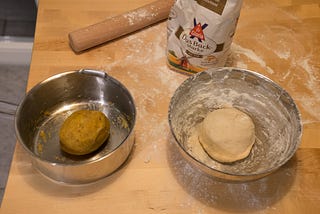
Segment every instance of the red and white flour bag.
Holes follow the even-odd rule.
[[[200,72],[209,68],[224,66],[230,52],[230,48],[235,31],[241,8],[242,0],[177,0],[173,6],[170,13],[167,25],[167,57],[169,67],[175,70],[190,73],[195,73]]]

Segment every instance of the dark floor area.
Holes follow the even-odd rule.
[[[17,64],[3,63],[3,59],[0,64],[0,207],[2,201],[7,181],[8,174],[10,167],[16,140],[14,128],[14,117],[17,106],[25,93],[29,69],[29,62],[26,64]],[[19,38],[30,38],[31,44],[32,46],[32,40],[34,33],[36,20],[37,8],[34,0],[0,0],[0,43],[5,42],[5,48],[0,45],[0,57],[4,59],[8,58],[6,54],[8,52],[11,57],[10,48],[8,49],[10,38],[15,38],[14,41],[19,40]],[[18,53],[21,54],[31,54],[31,49],[26,52]],[[20,45],[18,41],[15,45]],[[14,62],[17,60],[11,60]]]
[[[17,106],[25,93],[26,86],[28,75],[29,65],[0,65],[0,205],[2,200],[6,184],[14,149],[16,141],[14,127],[14,116]]]
[[[0,36],[8,36],[29,37],[33,37],[34,35],[36,16],[37,12],[37,8],[34,0],[0,0]]]

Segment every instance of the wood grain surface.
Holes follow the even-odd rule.
[[[228,65],[254,70],[270,78],[287,90],[296,102],[301,112],[303,127],[303,135],[301,144],[297,152],[289,162],[274,173],[260,180],[244,183],[219,182],[193,168],[180,154],[172,141],[167,120],[168,103],[175,90],[187,76],[170,70],[166,64],[165,50],[166,46],[166,22],[159,23],[80,54],[74,54],[68,43],[68,33],[72,31],[152,2],[152,0],[114,0],[40,0],[39,4],[36,30],[27,90],[31,89],[34,85],[52,75],[65,71],[86,68],[104,70],[124,84],[131,92],[135,100],[138,114],[135,132],[135,144],[132,154],[120,170],[110,176],[95,183],[83,186],[65,186],[53,183],[34,170],[26,152],[17,144],[0,213],[56,213],[196,213],[200,214],[219,213],[319,213],[320,207],[320,56],[320,6],[318,0],[303,1],[299,0],[244,0],[230,58]]]

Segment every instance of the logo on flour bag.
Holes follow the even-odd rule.
[[[190,56],[198,58],[202,58],[204,55],[208,55],[214,53],[217,47],[217,44],[211,39],[205,37],[204,31],[208,26],[208,24],[204,23],[204,24],[196,22],[196,18],[194,18],[194,28],[190,30],[185,30],[180,33],[179,37],[178,37],[181,42],[183,51]]]
[[[208,23],[203,23],[197,22],[196,17],[193,20],[193,28],[185,30],[180,26],[176,33],[176,35],[179,40],[181,44],[181,49],[183,56],[181,59],[181,65],[185,68],[189,68],[193,64],[197,64],[203,66],[207,66],[216,63],[216,57],[212,54],[223,50],[223,44],[218,44],[212,39],[205,36],[205,30],[208,26]],[[195,69],[195,67],[192,68]]]

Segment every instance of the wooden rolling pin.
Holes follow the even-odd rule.
[[[165,19],[168,18],[169,13],[174,0],[158,0],[151,3],[136,9],[114,17],[110,18],[98,23],[79,29],[69,33],[69,39],[71,48],[76,52],[80,52],[82,51],[101,44],[114,39],[143,28]]]

